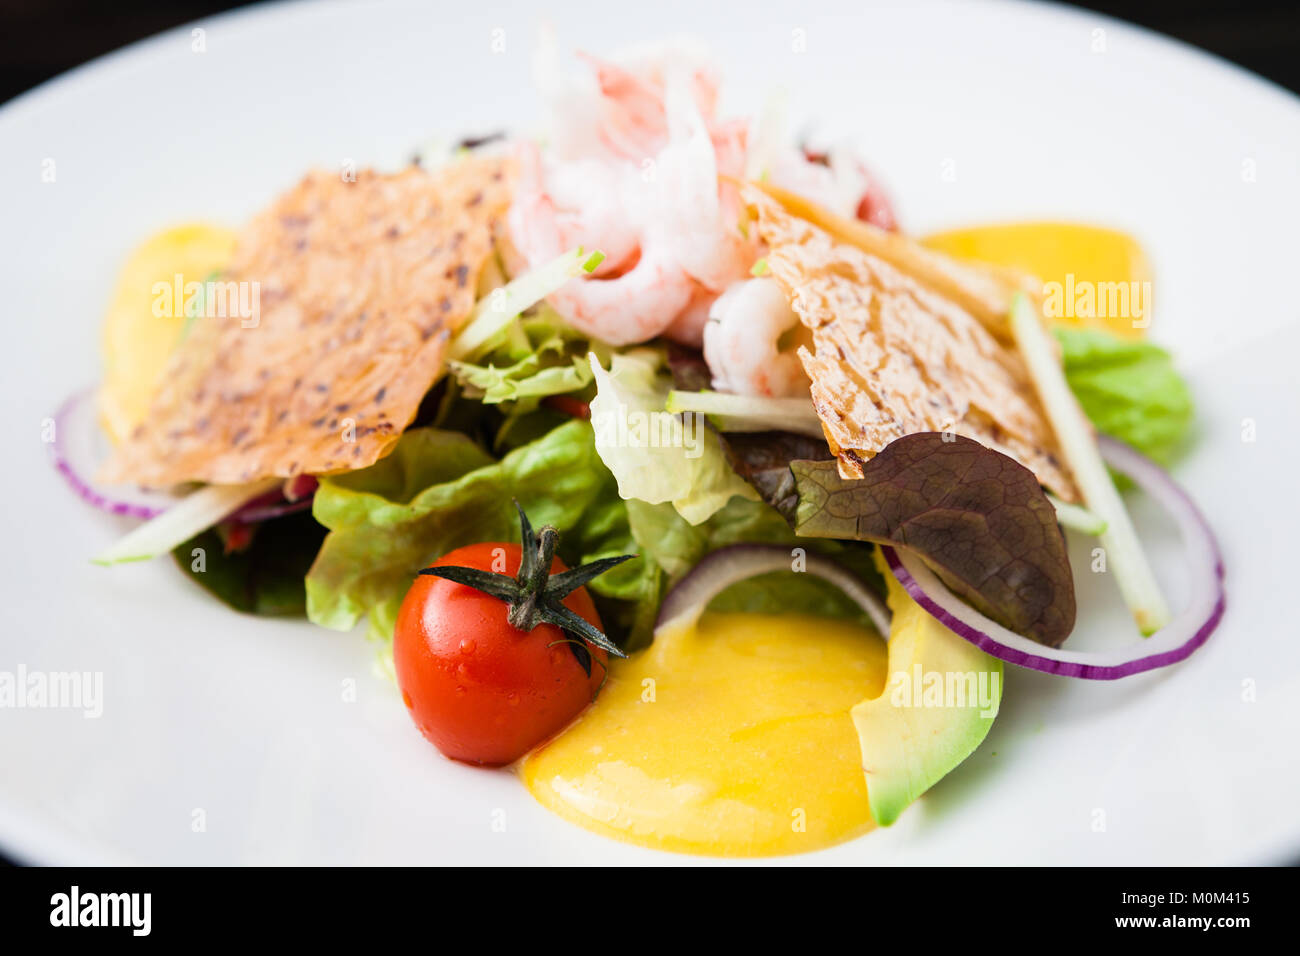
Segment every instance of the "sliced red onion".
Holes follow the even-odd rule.
[[[309,509],[312,505],[318,482],[316,476],[301,474],[285,480],[282,487],[274,490],[247,503],[227,519],[249,525]]]
[[[1190,605],[1167,626],[1123,649],[1093,652],[1079,652],[1045,647],[992,621],[954,595],[920,559],[910,552],[882,546],[883,555],[895,576],[916,602],[945,626],[990,655],[1010,663],[1048,673],[1093,680],[1113,680],[1174,664],[1187,658],[1209,638],[1221,619],[1225,610],[1224,570],[1219,547],[1209,526],[1189,496],[1157,465],[1119,441],[1102,436],[1098,441],[1105,461],[1158,501],[1178,524],[1192,575]]]
[[[170,494],[126,487],[107,487],[97,484],[92,477],[111,453],[111,448],[99,422],[94,388],[87,388],[68,397],[55,414],[53,439],[48,446],[51,459],[55,467],[79,496],[95,507],[113,514],[143,519],[152,519],[177,503],[178,498]]]
[[[260,503],[251,503],[232,515],[229,520],[245,524],[257,523],[290,514],[308,510],[312,507],[314,496],[314,491],[309,497],[292,502],[281,501],[272,504]]]
[[[284,480],[283,485],[247,503],[227,519],[244,524],[256,523],[310,509],[318,484],[316,476],[300,474]]]
[[[95,507],[110,513],[145,520],[154,518],[177,504],[183,496],[125,486],[106,487],[95,483],[92,477],[110,456],[112,449],[99,421],[95,397],[97,390],[91,387],[72,394],[55,413],[53,439],[48,446],[51,459],[57,470],[80,497]],[[230,518],[244,523],[254,523],[309,509],[318,483],[316,476],[303,474],[285,480],[283,488],[270,491],[247,504]]]
[[[656,631],[668,626],[684,626],[693,624],[711,601],[729,586],[752,577],[772,572],[793,570],[791,548],[777,545],[738,544],[722,548],[709,554],[669,591],[661,605],[656,624]],[[882,599],[872,591],[855,575],[831,559],[813,552],[806,552],[803,571],[833,583],[863,609],[883,636],[889,635],[890,614]]]

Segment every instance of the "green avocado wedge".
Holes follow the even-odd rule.
[[[893,614],[888,645],[888,678],[881,696],[863,701],[852,708],[851,715],[859,738],[871,813],[878,825],[891,826],[908,806],[974,752],[987,735],[999,708],[1004,665],[944,627],[911,598],[884,565],[878,551],[875,557],[888,585],[887,602]]]

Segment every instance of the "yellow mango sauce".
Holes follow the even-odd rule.
[[[924,245],[957,258],[978,261],[1029,274],[1060,290],[1059,311],[1050,317],[1060,324],[1103,329],[1125,337],[1142,337],[1150,321],[1152,276],[1151,266],[1139,242],[1121,231],[1077,223],[1044,221],[970,227],[933,234],[921,240]],[[1125,284],[1129,308],[1111,315],[1105,284]],[[1138,316],[1138,302],[1142,300],[1144,315]]]
[[[623,661],[612,660],[606,684],[594,704],[566,732],[526,758],[520,769],[524,783],[541,804],[569,821],[606,836],[656,849],[721,856],[759,856],[808,852],[853,838],[872,828],[858,736],[849,713],[854,704],[883,692],[887,669],[887,645],[876,633],[852,623],[809,616],[705,613],[697,626],[659,634],[651,647]]]
[[[232,255],[237,237],[235,231],[202,223],[188,223],[163,230],[144,241],[132,253],[120,272],[115,292],[104,321],[102,336],[105,372],[99,398],[101,419],[112,440],[121,442],[144,417],[158,387],[171,352],[183,335],[187,318],[180,304],[160,300],[159,291],[201,282],[226,265]]]

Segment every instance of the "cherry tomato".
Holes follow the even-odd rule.
[[[465,585],[423,574],[414,581],[399,610],[394,639],[394,665],[402,697],[420,731],[446,756],[465,762],[491,766],[508,765],[565,728],[592,701],[602,682],[606,656],[603,650],[583,644],[593,663],[589,677],[574,655],[569,637],[559,628],[544,622],[525,634],[508,623],[506,602]],[[433,565],[455,565],[517,575],[522,557],[520,544],[486,543],[459,548],[438,560]],[[600,620],[589,594],[581,587],[562,600],[566,606],[599,629]],[[550,569],[553,574],[568,570],[557,558]]]

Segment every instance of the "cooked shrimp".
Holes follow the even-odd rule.
[[[718,294],[697,283],[693,283],[693,294],[687,305],[663,334],[672,340],[698,349],[702,348],[704,331],[714,304],[719,297]]]
[[[614,278],[591,278],[581,282],[570,282],[549,298],[551,305],[573,326],[588,335],[612,345],[624,345],[645,342],[665,332],[690,302],[694,289],[692,282],[670,251],[667,243],[652,230],[643,239],[639,259],[630,270]]]
[[[717,390],[740,394],[773,397],[786,397],[809,393],[809,380],[795,351],[781,351],[780,338],[800,323],[775,278],[757,278],[734,283],[715,302],[704,330],[703,352]]]
[[[621,200],[624,191],[618,183],[615,171],[607,165],[588,160],[557,165],[548,175],[535,143],[523,143],[518,151],[519,172],[514,201],[508,215],[510,234],[517,251],[532,265],[538,265],[574,248],[599,249],[606,257],[594,275],[598,277],[614,274],[636,258],[639,250],[637,235],[628,225],[629,214]]]
[[[593,278],[570,284],[549,298],[552,306],[575,327],[609,344],[635,344],[665,333],[696,296],[697,286],[683,266],[683,254],[691,254],[694,246],[681,241],[678,222],[664,212],[669,197],[682,182],[670,155],[668,176],[643,176],[640,164],[629,160],[664,138],[659,155],[668,150],[666,113],[657,88],[665,81],[657,74],[636,75],[609,65],[600,65],[602,88],[612,92],[603,115],[601,140],[605,152],[623,154],[623,160],[580,158],[544,164],[535,145],[522,149],[517,194],[507,219],[511,243],[531,267],[575,246],[600,249],[607,257]],[[692,144],[710,164],[714,155],[705,130],[703,146]],[[711,172],[708,190],[717,203],[717,172]],[[610,116],[621,116],[624,122],[610,124]],[[674,82],[687,83],[682,72]]]
[[[721,202],[717,150],[682,71],[671,71],[666,79],[665,102],[669,131],[669,144],[660,152],[659,173],[663,190],[663,202],[660,214],[667,224],[673,248],[683,267],[696,281],[715,292],[720,292],[738,278],[745,275],[757,256],[757,251],[740,232],[738,218],[726,219]]]
[[[705,116],[712,118],[717,96],[717,82],[713,74],[702,66],[697,55],[681,48],[671,49],[652,49],[626,56],[624,66],[586,54],[578,54],[593,67],[603,99],[602,121],[599,126],[602,142],[616,155],[637,162],[656,156],[668,140],[670,123],[665,94],[669,73],[682,74],[689,85],[688,94],[700,107]]]
[[[526,265],[536,266],[576,246],[603,251],[607,258],[590,279],[570,283],[550,297],[549,302],[574,327],[599,340],[618,345],[640,343],[663,333],[689,302],[696,288],[680,265],[660,225],[640,226],[643,217],[628,213],[642,203],[608,170],[590,173],[599,187],[583,197],[577,189],[569,191],[568,199],[582,205],[562,208],[549,190],[536,146],[522,148],[516,196],[506,219],[511,243]],[[578,164],[566,164],[566,172],[550,178],[565,190],[565,176],[577,176]]]
[[[511,268],[536,267],[574,247],[601,250],[606,257],[591,278],[567,285],[549,301],[576,328],[611,344],[640,343],[661,334],[689,344],[708,344],[705,319],[719,294],[747,277],[761,250],[757,234],[745,234],[736,181],[743,179],[749,161],[750,125],[747,121],[719,122],[716,118],[717,80],[698,51],[681,45],[632,54],[616,63],[584,56],[591,73],[574,81],[564,77],[545,56],[539,57],[539,78],[550,113],[551,128],[545,158],[535,145],[522,147],[516,197],[507,218]],[[851,215],[857,199],[852,167],[819,162],[795,149],[771,161],[773,180]],[[719,381],[736,380],[736,390],[778,395],[803,377],[796,360],[775,348],[782,329],[776,329],[768,345],[781,370],[748,367],[743,328],[728,329],[738,349],[730,363],[723,352],[732,349],[714,331],[714,353],[723,364]],[[768,293],[737,294],[745,310],[763,312],[764,329],[791,318]]]
[[[690,77],[692,91],[707,119],[711,122],[717,98],[717,79],[701,52],[678,44],[671,47],[654,47],[627,53],[617,63],[585,54],[578,55],[592,70],[575,79],[561,73],[553,36],[544,32],[534,63],[535,80],[541,92],[548,119],[550,146],[560,159],[597,157],[606,161],[640,163],[654,158],[667,142],[668,130],[663,99],[665,66],[669,61],[683,65]]]

